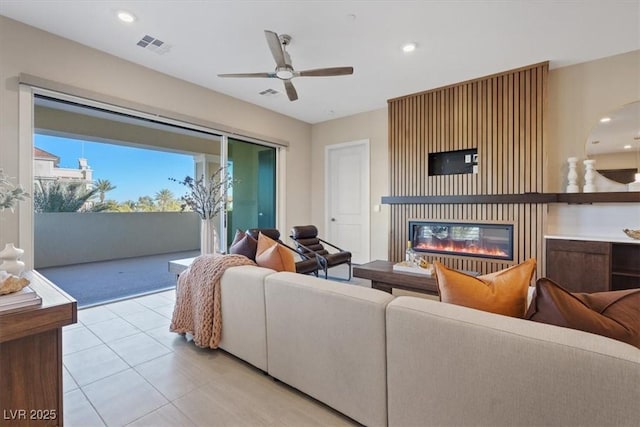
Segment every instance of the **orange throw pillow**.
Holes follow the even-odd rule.
[[[572,293],[566,290],[548,278],[540,278],[536,284],[536,292],[526,318],[538,322],[585,331],[625,342],[634,346],[640,348],[640,289],[636,289],[591,293]]]
[[[272,269],[276,271],[286,271],[295,272],[295,261],[293,255],[289,249],[281,245],[277,242],[264,235],[263,233],[259,233],[255,261],[259,266]]]
[[[536,267],[536,260],[529,259],[520,264],[491,274],[475,277],[463,273],[459,271],[450,269],[436,261],[434,264],[440,298],[442,302],[454,304],[503,315],[520,318],[524,317],[527,307],[527,292]]]

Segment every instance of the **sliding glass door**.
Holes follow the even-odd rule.
[[[48,92],[32,96],[34,125],[33,179],[38,182],[58,180],[81,182],[87,190],[99,187],[103,189],[89,202],[107,206],[112,213],[143,213],[180,210],[180,197],[188,191],[175,183],[188,175],[194,178],[209,177],[222,165],[227,165],[233,184],[229,191],[226,215],[219,215],[216,228],[220,237],[220,250],[226,251],[233,239],[236,229],[263,228],[275,228],[277,223],[276,201],[277,147],[263,142],[232,138],[222,132],[170,119],[162,119],[120,107]],[[43,145],[45,140],[77,140],[77,149],[68,155],[64,145]],[[95,238],[90,249],[80,253],[89,254],[106,241],[102,238]],[[45,248],[36,232],[34,253]],[[199,222],[194,224],[194,233],[180,234],[199,236]],[[95,154],[92,150],[96,147],[102,148],[101,154]],[[133,155],[144,150],[142,159]],[[106,155],[106,149],[119,153]],[[177,167],[186,161],[186,169]],[[93,260],[80,259],[76,262],[88,262]],[[164,227],[173,231],[177,227]],[[113,238],[120,233],[110,233]],[[171,156],[182,160],[170,160]],[[165,238],[169,243],[176,240]],[[76,160],[80,166],[74,168]],[[139,246],[141,239],[135,239]],[[45,258],[38,256],[38,262]]]
[[[233,180],[233,185],[230,191],[230,201],[227,214],[227,240],[228,244],[232,243],[236,229],[245,230],[251,228],[276,228],[276,148],[234,139],[229,137],[227,149],[229,171]]]

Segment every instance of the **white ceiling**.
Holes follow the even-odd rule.
[[[640,0],[632,0],[378,1],[192,1],[136,1],[68,0],[62,1],[0,0],[0,14],[161,72],[310,123],[315,123],[384,107],[389,99],[547,60],[555,68],[640,49]],[[256,72],[273,71],[275,66],[264,36],[264,29],[291,35],[293,40],[288,49],[296,70],[338,66],[354,66],[353,76],[327,77],[301,77],[293,80],[300,100],[288,101],[281,82],[276,79],[225,79],[217,77],[217,73]],[[137,42],[145,35],[151,35],[172,46],[163,56],[137,46]],[[133,24],[123,24],[115,17],[118,10],[127,10],[138,18]],[[419,48],[411,54],[402,53],[401,46],[409,41],[417,42]],[[276,96],[262,96],[257,93],[270,88],[280,91]]]

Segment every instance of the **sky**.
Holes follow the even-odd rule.
[[[169,189],[177,199],[187,192],[185,187],[168,179],[175,178],[181,181],[186,175],[193,176],[194,170],[193,156],[112,144],[91,142],[59,137],[35,134],[35,146],[60,158],[59,168],[78,169],[78,158],[83,157],[87,159],[89,167],[93,170],[93,178],[94,182],[100,179],[108,180],[117,188],[106,193],[105,198],[123,202],[127,200],[137,201],[140,196],[147,196],[154,197],[156,193],[163,189]]]

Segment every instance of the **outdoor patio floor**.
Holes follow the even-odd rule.
[[[200,250],[194,250],[147,256],[46,268],[37,268],[37,271],[77,300],[78,308],[87,308],[176,288],[177,276],[173,273],[168,272],[168,261],[194,257],[200,254]],[[329,269],[329,279],[371,288],[370,280],[352,277],[350,281],[345,280],[348,275],[348,268],[345,264]],[[321,271],[320,278],[324,277]]]
[[[36,269],[42,274],[77,300],[79,309],[156,292],[163,290],[174,288],[176,284],[176,275],[168,272],[168,261],[197,256],[201,252],[197,250],[106,261]]]

